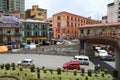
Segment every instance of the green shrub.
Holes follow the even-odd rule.
[[[91,69],[88,69],[88,76],[92,76],[92,72]]]
[[[25,71],[25,76],[27,76],[27,73]]]
[[[33,72],[35,72],[35,66],[33,65],[30,66],[30,71]]]
[[[53,69],[49,69],[50,73],[53,74]]]
[[[45,68],[43,65],[42,70]]]
[[[12,70],[15,70],[15,63],[13,63],[11,64]]]
[[[81,72],[82,74],[80,75],[84,76],[85,70],[84,68],[81,68]]]
[[[88,80],[88,76],[87,77],[86,75],[85,80]]]
[[[21,66],[19,66],[19,70],[22,71],[23,71],[23,67]]]
[[[45,73],[47,73],[47,68],[44,68],[43,71]]]
[[[104,77],[104,72],[103,73],[102,71],[101,76]]]
[[[60,76],[61,72],[61,68],[59,66],[57,69],[57,74],[59,74]]]
[[[20,74],[21,73],[17,73],[18,77]]]
[[[62,77],[60,75],[59,80],[62,80]]]
[[[4,65],[3,63],[0,67],[2,68],[0,69],[4,69]]]
[[[9,63],[5,64],[6,71],[7,70],[11,69],[10,68],[10,64]]]
[[[104,73],[107,74],[108,74],[108,73],[107,69],[104,69]]]
[[[37,73],[39,73],[40,72],[40,68],[38,66],[37,68]]]
[[[40,77],[40,73],[38,71],[37,73],[37,77],[39,80]]]
[[[77,70],[76,69],[73,71],[74,75],[77,75]]]
[[[76,80],[79,80],[79,78],[76,78]]]

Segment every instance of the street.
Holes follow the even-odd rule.
[[[36,54],[0,54],[0,64],[5,63],[13,63],[17,64],[18,61],[26,58],[30,58],[33,59],[34,63],[36,67],[43,67],[44,65],[44,67],[56,69],[57,67],[61,67],[62,68],[63,63],[68,62],[70,61],[72,57],[68,56],[64,56],[52,55]],[[105,62],[98,60],[94,58],[95,59],[89,59],[91,60],[89,64],[90,65],[80,65],[81,69],[82,67],[85,68],[86,72],[88,69],[92,69],[94,66],[94,64],[100,64],[102,69],[106,69],[106,68],[110,70],[112,70],[114,66],[116,64],[114,62]],[[112,68],[109,64],[111,64],[113,66]],[[110,63],[108,64],[106,63]]]

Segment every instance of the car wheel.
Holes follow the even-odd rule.
[[[77,69],[80,70],[80,68]]]

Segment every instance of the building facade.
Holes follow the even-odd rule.
[[[118,0],[114,0],[114,2],[107,5],[107,10],[108,22],[120,22],[120,1]]]
[[[22,20],[23,34],[23,43],[28,44],[36,44],[43,45],[47,45],[49,41],[48,42],[49,36],[49,23],[48,22],[44,22],[36,20],[32,20],[26,19],[28,20]]]
[[[53,39],[53,35],[52,24],[53,26],[52,22],[52,18],[47,18],[45,21],[49,23],[49,32],[50,40]]]
[[[14,48],[20,48],[22,43],[22,29],[19,17],[21,15],[17,14],[5,13],[0,13],[0,44],[3,45],[9,45],[7,46],[11,45],[13,49]]]
[[[53,37],[56,39],[73,39],[78,38],[78,26],[81,26],[87,24],[100,23],[98,21],[92,20],[93,19],[83,17],[78,15],[63,11],[63,12],[58,13],[53,15],[53,27],[52,25],[53,31]]]
[[[44,20],[47,18],[47,10],[45,9],[39,8],[39,6],[38,5],[34,5],[33,4],[32,9],[27,9],[25,13],[26,14],[26,18],[31,18],[31,19],[43,21]]]
[[[24,16],[25,12],[25,1],[23,0],[0,0],[0,11],[3,12],[13,12],[17,10],[19,11],[22,17]]]

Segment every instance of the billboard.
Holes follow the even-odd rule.
[[[5,24],[14,24],[18,25],[20,22],[20,20],[19,15],[1,15],[0,19],[0,23]]]

